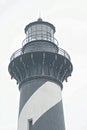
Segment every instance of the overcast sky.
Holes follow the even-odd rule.
[[[59,42],[59,46],[64,49],[70,54],[72,63],[74,68],[72,75],[68,80],[68,83],[64,82],[64,87],[62,92],[63,102],[65,120],[66,130],[87,130],[87,0],[0,0],[0,85],[0,130],[17,130],[18,111],[19,109],[19,100],[20,94],[15,80],[11,80],[8,71],[8,65],[10,61],[9,59],[13,52],[20,48],[21,48],[21,44],[24,38],[25,38],[24,29],[27,24],[34,21],[38,19],[39,15],[39,11],[40,12],[42,19],[45,21],[51,22],[56,28],[56,32],[55,36],[58,40]]]

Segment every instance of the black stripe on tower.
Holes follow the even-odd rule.
[[[60,102],[56,104],[56,105],[51,108],[40,117],[32,127],[33,127],[33,130],[65,130],[64,117],[63,112],[62,101],[60,101]]]

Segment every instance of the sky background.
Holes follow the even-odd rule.
[[[22,47],[22,42],[25,37],[24,30],[25,26],[29,23],[34,21],[38,19],[40,13],[43,20],[46,21],[51,22],[56,28],[56,32],[55,36],[57,39],[59,43],[59,47],[63,48],[64,49],[70,54],[72,63],[74,68],[73,71],[72,76],[68,78],[68,83],[64,82],[64,87],[62,93],[64,111],[66,130],[87,130],[87,0],[0,0],[0,130],[17,130],[18,113],[19,109],[19,102],[20,94],[15,80],[11,80],[8,71],[8,65],[10,61],[10,56],[11,56],[13,52]]]

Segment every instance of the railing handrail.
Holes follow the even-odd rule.
[[[23,46],[28,43],[34,41],[38,40],[42,40],[49,41],[55,43],[58,47],[58,42],[56,38],[48,35],[46,34],[33,34],[35,35],[30,35],[23,40],[22,45]]]
[[[14,60],[15,58],[19,56],[24,54],[22,50],[22,48],[19,49],[13,53],[10,59],[10,61]],[[66,51],[61,48],[58,47],[58,54],[59,54],[65,57],[69,60],[71,60],[69,55]],[[28,53],[28,52],[27,51],[27,53]]]
[[[63,49],[58,47],[58,54],[62,55],[68,59],[71,60],[71,59],[68,53]]]
[[[10,59],[10,61],[14,60],[15,58],[23,54],[22,48],[19,49],[13,53]]]

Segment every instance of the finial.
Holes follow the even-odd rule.
[[[41,18],[41,12],[39,10],[39,18]]]
[[[40,10],[39,13],[39,17],[37,21],[40,22],[42,21],[41,14]]]

